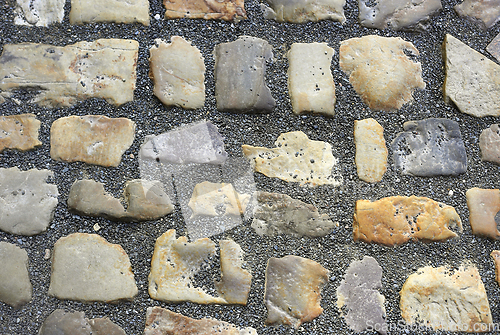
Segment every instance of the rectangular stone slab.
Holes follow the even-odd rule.
[[[362,180],[373,183],[381,181],[381,180],[387,169],[387,160],[388,152],[383,134],[383,128],[375,119],[367,119],[358,121],[354,120],[354,139],[356,147],[356,153],[355,160],[358,177]]]
[[[28,272],[28,255],[25,250],[13,244],[5,242],[0,242],[0,263],[2,267],[0,271],[0,302],[8,304],[15,308],[19,308],[30,301],[32,297],[32,284],[31,284]]]
[[[497,229],[500,224],[500,189],[487,189],[473,188],[466,191],[467,204],[469,211],[469,220],[473,234],[476,235],[490,238],[496,240],[500,240],[500,231]]]
[[[265,4],[261,4],[264,16],[263,18],[276,20],[278,22],[302,23],[309,22],[314,22],[322,20],[329,20],[338,21],[344,24],[345,20],[344,11],[343,7],[345,6],[346,0],[266,0],[267,6]]]
[[[204,19],[208,20],[213,19],[238,22],[243,19],[246,19],[246,12],[244,8],[244,0],[222,0],[218,1],[198,0],[164,0],[163,3],[166,9],[165,16],[168,19],[177,19],[181,18],[198,19]]]
[[[41,122],[35,118],[35,114],[18,114],[20,115],[0,116],[0,152],[6,149],[16,149],[22,151],[29,150],[42,145],[42,142],[38,139]]]
[[[18,25],[33,26],[39,26],[46,27],[53,23],[62,23],[64,16],[64,10],[65,0],[16,0],[16,6],[14,10],[14,24]]]
[[[70,24],[81,24],[95,22],[135,23],[133,22],[138,22],[148,26],[150,21],[149,8],[149,0],[107,0],[103,1],[99,0],[71,0],[71,10],[69,16]]]

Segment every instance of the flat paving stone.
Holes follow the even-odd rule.
[[[106,317],[104,318],[87,319],[84,312],[72,311],[68,311],[61,309],[56,309],[49,315],[42,325],[37,335],[126,335],[125,331]]]
[[[356,152],[355,161],[358,177],[362,180],[367,182],[374,183],[381,181],[387,169],[387,160],[388,152],[383,134],[384,129],[382,127],[375,119],[370,118],[363,120],[354,120],[354,139],[356,147]]]
[[[479,138],[479,145],[481,152],[481,159],[484,161],[488,161],[500,165],[500,124],[493,124],[488,128],[482,131]]]
[[[42,142],[38,139],[41,122],[37,120],[34,114],[17,114],[19,115],[4,116],[0,116],[0,153],[6,149],[16,149],[22,151],[30,150],[42,145]]]
[[[316,22],[322,20],[330,20],[337,21],[344,23],[346,19],[344,15],[344,7],[347,0],[296,0],[292,1],[280,0],[265,0],[265,3],[261,4],[264,18],[275,20],[278,22],[303,23],[310,22]]]
[[[244,0],[222,0],[215,2],[204,0],[164,0],[163,3],[166,9],[165,16],[168,19],[179,19],[183,18],[213,20],[221,20],[238,22],[247,18],[244,6]]]
[[[500,224],[500,189],[487,189],[473,188],[466,191],[467,204],[469,211],[469,220],[473,234],[476,235],[490,238],[496,240],[500,239],[500,231],[497,229]]]
[[[64,10],[65,0],[16,0],[16,5],[14,11],[14,24],[19,25],[35,27],[47,27],[51,24],[56,23],[62,23],[64,16]]]
[[[495,266],[495,278],[498,284],[500,285],[500,251],[498,250],[493,250],[490,255],[491,255],[492,258]]]
[[[500,0],[464,0],[462,3],[455,5],[454,9],[460,17],[465,17],[473,22],[477,23],[480,27],[484,29],[488,29],[492,27],[497,22],[500,20]]]
[[[32,296],[32,284],[31,284],[28,272],[28,255],[26,251],[15,245],[5,242],[0,242],[0,264],[2,265],[0,269],[0,301],[9,305],[15,308],[20,308],[31,300]]]
[[[214,183],[206,181],[195,185],[189,204],[188,205],[192,212],[192,216],[211,216],[215,217],[220,216],[239,216],[244,214],[247,205],[252,195],[246,194],[239,194],[231,183]]]
[[[108,0],[104,1],[96,0],[71,0],[71,9],[69,15],[70,24],[81,24],[97,22],[131,23],[137,22],[147,26],[149,26],[150,21],[149,8],[149,0]]]

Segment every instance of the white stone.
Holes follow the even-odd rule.
[[[14,10],[15,17],[13,22],[17,25],[36,26],[41,26],[46,27],[53,23],[61,23],[64,17],[64,10],[65,0],[16,0],[16,6]]]

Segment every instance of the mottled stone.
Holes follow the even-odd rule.
[[[0,58],[0,94],[7,96],[15,95],[14,91],[21,90],[32,91],[34,96],[30,102],[39,104],[44,107],[66,107],[74,105],[79,101],[91,98],[102,98],[113,105],[120,105],[133,100],[136,78],[136,66],[138,55],[138,42],[133,40],[115,39],[100,39],[93,42],[80,42],[62,47],[58,46],[31,43],[17,44],[7,44],[3,46],[3,52]]]
[[[14,24],[18,25],[35,26],[41,26],[46,27],[53,23],[61,23],[64,17],[64,10],[65,0],[16,0],[16,6],[14,10]]]
[[[86,116],[72,116],[60,118],[53,122],[50,133],[51,155],[52,159],[62,161],[70,162],[81,161],[90,164],[115,167],[120,164],[123,153],[132,145],[135,135],[135,123],[127,118],[109,118],[105,116],[97,115],[88,115]]]
[[[26,251],[13,244],[5,242],[0,242],[0,302],[8,304],[15,308],[19,308],[30,301],[32,297],[32,287],[28,272],[28,256]]]
[[[465,0],[461,3],[456,5],[454,8],[458,15],[462,17],[466,17],[472,21],[479,24],[483,29],[488,29],[492,27],[496,23],[500,20],[500,0]]]
[[[500,34],[498,34],[488,45],[486,49],[489,53],[497,59],[497,61],[500,61]]]
[[[6,149],[16,149],[22,151],[26,151],[42,145],[38,138],[39,134],[39,130],[41,123],[40,121],[36,119],[34,114],[18,114],[20,115],[0,116],[0,152]]]
[[[466,195],[468,209],[470,214],[469,219],[473,234],[486,237],[497,240],[500,239],[500,231],[497,229],[500,224],[500,189],[487,189],[474,188],[467,190]]]
[[[481,150],[481,159],[484,161],[489,161],[500,165],[500,124],[493,124],[488,128],[482,131],[480,135],[479,141],[479,145]]]
[[[353,237],[354,241],[360,240],[369,243],[376,243],[391,246],[402,244],[412,240],[435,241],[442,241],[459,236],[451,228],[462,232],[462,225],[461,220],[454,208],[425,197],[415,197],[394,196],[381,199],[373,202],[368,200],[357,200],[355,209],[353,227]]]
[[[384,37],[371,35],[358,38],[352,38],[341,42],[339,54],[339,62],[341,69],[349,75],[349,81],[361,98],[371,109],[389,111],[400,109],[403,105],[413,100],[412,94],[415,89],[425,89],[425,84],[422,78],[421,63],[415,60],[419,53],[412,43],[403,40],[399,37]]]
[[[192,212],[192,216],[238,216],[244,213],[251,196],[246,194],[238,194],[231,183],[214,183],[206,181],[195,185],[189,204],[188,205]]]
[[[494,250],[491,252],[491,256],[494,262],[495,266],[495,274],[497,283],[500,285],[500,251],[498,250]]]
[[[466,267],[461,266],[458,270],[454,271],[446,267],[435,268],[428,266],[419,269],[406,280],[400,293],[400,307],[402,316],[408,324],[431,327],[435,330],[477,332],[492,330],[492,318],[485,289],[477,268],[473,264]]]
[[[106,317],[105,318],[87,319],[84,312],[76,312],[66,311],[62,309],[55,309],[47,318],[42,325],[37,335],[127,335],[119,326],[115,324]]]
[[[271,94],[270,90],[265,83],[266,63],[273,58],[272,48],[267,41],[259,38],[247,36],[241,36],[235,41],[216,45],[214,52],[215,62],[215,92],[217,104],[217,109],[220,111],[258,113],[263,113],[272,111],[276,104]]]
[[[49,296],[53,296],[60,299],[76,300],[86,302],[98,301],[107,302],[116,302],[122,300],[132,300],[138,292],[128,255],[120,245],[110,243],[100,236],[95,234],[75,233],[59,239],[55,244],[52,257],[52,271],[50,285],[48,292]]]
[[[212,19],[238,22],[247,18],[245,9],[244,8],[244,0],[222,0],[218,1],[202,0],[164,0],[163,3],[166,9],[165,16],[168,19],[177,19],[182,18],[211,20]]]
[[[5,169],[0,169],[0,230],[10,233],[15,234],[31,236],[42,232],[46,230],[53,217],[55,209],[58,203],[58,190],[56,185],[48,184],[47,179],[53,176],[53,172],[46,170],[39,170],[33,169],[26,171],[21,171],[16,167]]]
[[[149,0],[108,0],[104,1],[96,0],[71,0],[71,10],[69,16],[70,24],[81,24],[97,22],[133,23],[138,22],[148,26],[150,22],[149,13]]]
[[[375,119],[370,118],[358,121],[354,120],[354,138],[356,149],[355,163],[356,163],[358,177],[362,180],[368,182],[373,183],[381,181],[387,169],[387,160],[388,152],[383,134],[384,129],[382,127]]]
[[[264,299],[268,312],[266,324],[273,325],[281,324],[290,325],[297,329],[303,323],[312,320],[321,314],[323,309],[320,305],[322,287],[328,282],[328,277],[329,271],[313,260],[296,256],[289,255],[282,258],[269,258],[266,270],[265,297]]]
[[[294,0],[290,1],[284,0],[266,0],[267,6],[263,4],[261,6],[265,19],[272,19],[278,22],[284,22],[299,23],[314,22],[322,20],[329,20],[338,21],[344,24],[345,20],[344,12],[345,0]]]
[[[301,186],[308,186],[312,187],[320,185],[329,185],[338,186],[342,184],[342,176],[334,170],[338,160],[333,156],[331,145],[326,142],[310,140],[307,135],[300,131],[293,131],[295,132],[281,133],[275,143],[276,148],[255,147],[247,145],[242,146],[243,152],[246,157],[250,159],[254,166],[255,171],[259,172],[269,177],[275,177],[288,182],[299,182]]]
[[[409,174],[417,176],[459,175],[465,173],[467,169],[467,157],[458,122],[452,120],[432,118],[418,121],[411,121],[405,122],[403,126],[404,132],[398,133],[392,143],[393,157],[396,168],[400,170],[402,174]]]

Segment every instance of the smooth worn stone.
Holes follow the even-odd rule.
[[[275,20],[278,22],[303,23],[310,22],[316,22],[322,20],[330,20],[337,21],[344,23],[346,19],[344,13],[345,0],[295,0],[291,1],[283,0],[266,0],[267,6],[264,4],[260,4],[263,11],[264,18]]]
[[[120,105],[133,100],[136,80],[136,67],[138,55],[138,42],[133,40],[117,39],[100,39],[93,42],[80,42],[62,47],[58,46],[31,43],[15,44],[5,44],[0,59],[0,94],[4,96],[15,96],[15,92],[21,90],[33,91],[34,97],[29,101],[44,107],[69,107],[80,101],[91,98],[104,98],[109,104]]]
[[[221,20],[238,22],[247,18],[244,6],[244,0],[222,0],[218,1],[196,0],[164,0],[163,3],[166,9],[165,16],[168,19],[178,19],[183,18],[213,20]]]
[[[356,151],[355,162],[359,179],[368,182],[373,183],[381,181],[387,169],[387,160],[388,152],[383,134],[384,129],[382,127],[375,119],[370,118],[358,121],[354,120],[354,139],[356,147]]]
[[[406,280],[400,293],[400,308],[403,319],[410,325],[430,327],[435,330],[448,331],[483,332],[491,328],[492,319],[487,296],[482,280],[476,267],[471,264],[466,267],[462,266],[456,271],[444,266],[436,268],[428,266],[419,269]]]
[[[26,251],[13,244],[5,242],[0,242],[0,301],[16,308],[19,308],[30,301],[32,297],[32,287],[28,272],[28,256]]]
[[[421,0],[417,1],[411,0],[377,0],[375,5],[371,5],[368,0],[359,0],[359,18],[361,25],[365,27],[383,29],[390,28],[394,30],[415,30],[419,31],[424,30],[428,27],[431,17],[437,14],[441,10],[442,5],[440,0]]]
[[[488,128],[482,131],[479,138],[479,144],[481,151],[481,158],[483,161],[487,161],[495,163],[500,165],[500,124],[493,124]]]
[[[488,45],[486,49],[492,56],[496,58],[497,61],[500,61],[500,34],[498,34]]]
[[[42,145],[42,142],[38,140],[41,122],[37,120],[34,114],[18,114],[20,115],[0,116],[0,152],[6,149],[16,149],[22,151],[26,151]]]
[[[33,26],[39,26],[46,27],[53,23],[61,23],[64,17],[64,10],[65,0],[16,0],[16,5],[14,11],[14,24],[18,25]]]
[[[273,236],[280,234],[286,234],[299,237],[307,236],[310,237],[321,237],[331,233],[334,228],[339,225],[332,222],[327,214],[320,214],[315,206],[303,202],[292,198],[285,194],[258,191],[255,195],[257,202],[254,208],[253,215],[254,219],[251,225],[260,236],[266,235]]]
[[[179,36],[171,36],[171,43],[166,43],[160,39],[155,39],[156,45],[150,48],[150,76],[154,82],[154,94],[162,103],[168,106],[176,106],[188,109],[204,108],[205,98],[205,70],[204,59],[199,49],[183,38]]]
[[[265,81],[266,63],[272,60],[273,55],[271,45],[266,41],[259,38],[247,36],[241,36],[235,41],[216,45],[214,52],[215,62],[215,92],[218,111],[223,111],[245,113],[264,113],[272,111],[276,104]]]
[[[340,285],[337,289],[337,307],[339,308],[340,314],[344,316],[346,322],[353,331],[357,332],[361,332],[365,330],[374,330],[369,328],[378,325],[376,330],[382,334],[386,334],[387,324],[385,319],[386,315],[384,306],[385,298],[378,290],[382,288],[382,269],[378,263],[374,258],[365,255],[362,261],[355,261],[350,264]],[[342,312],[345,305],[347,312]]]
[[[413,100],[412,94],[415,89],[425,89],[425,84],[422,78],[421,63],[415,60],[419,53],[412,43],[405,41],[399,37],[384,37],[371,35],[358,38],[352,38],[341,42],[339,54],[339,63],[342,70],[349,75],[349,80],[354,89],[371,109],[387,111],[399,110],[403,105]]]
[[[322,313],[323,309],[320,305],[322,288],[328,282],[328,278],[329,271],[313,260],[296,256],[289,255],[282,258],[269,258],[267,265],[265,279],[265,295],[264,300],[268,312],[266,324],[271,325],[283,324],[292,326],[297,329],[302,323],[311,321]]]
[[[454,8],[458,15],[462,17],[466,17],[472,21],[479,24],[483,29],[488,29],[492,27],[496,23],[500,20],[500,0],[465,0],[461,3],[454,6]]]
[[[330,68],[334,50],[325,43],[293,43],[287,55],[289,61],[288,76],[288,84],[293,112],[298,115],[307,112],[319,113],[329,116],[334,116],[334,106],[336,101],[335,94],[335,86],[332,74]]]
[[[75,233],[59,239],[55,244],[52,257],[52,273],[48,295],[61,299],[76,300],[86,302],[100,301],[105,302],[116,302],[122,300],[133,300],[138,292],[128,255],[120,245],[110,243],[97,234]]]
[[[97,318],[88,320],[92,330],[92,335],[126,335],[125,331],[120,327],[114,323],[108,318],[104,317],[105,318]]]
[[[110,118],[100,115],[88,115],[86,116],[71,116],[60,118],[53,122],[50,133],[51,157],[55,160],[69,162],[81,161],[90,164],[116,167],[120,164],[123,153],[132,145],[135,135],[135,130],[136,126],[134,122],[126,118]]]
[[[70,24],[81,24],[97,22],[133,23],[137,22],[142,24],[148,26],[150,22],[149,11],[149,0],[108,0],[104,1],[96,0],[71,0],[71,10],[69,16]]]
[[[84,312],[70,311],[66,311],[62,309],[55,309],[47,318],[42,325],[37,335],[127,335],[121,328],[106,317],[105,318],[87,319]]]
[[[405,122],[403,126],[404,132],[398,133],[392,143],[393,157],[396,167],[403,174],[410,174],[416,176],[424,176],[457,175],[465,173],[467,169],[467,156],[459,125],[455,120],[432,118],[418,121],[411,121]]]
[[[47,183],[47,179],[53,176],[53,172],[49,170],[41,170],[33,169],[26,171],[21,171],[16,167],[5,169],[0,169],[0,230],[14,234],[30,236],[44,232],[53,218],[55,209],[58,203],[58,190],[56,185]]]
[[[368,200],[357,200],[355,209],[353,227],[353,237],[354,241],[360,240],[369,243],[376,243],[388,246],[393,246],[405,243],[411,240],[436,241],[442,241],[459,236],[452,229],[462,232],[462,225],[461,220],[454,208],[425,197],[415,197],[394,196],[381,199],[373,202]]]
[[[199,216],[240,216],[244,213],[251,196],[247,194],[239,194],[230,183],[214,183],[206,181],[195,185],[191,198],[188,205],[192,212],[192,217]]]
[[[342,184],[342,176],[333,169],[338,162],[332,153],[332,148],[330,144],[326,142],[310,140],[302,131],[293,131],[295,132],[281,133],[275,143],[276,148],[255,147],[248,145],[242,145],[244,155],[251,160],[255,170],[269,177],[275,177],[288,182],[299,182],[301,186],[307,186],[314,187],[320,185],[329,185],[338,186]]]
[[[443,55],[445,66],[444,98],[447,103],[453,102],[461,112],[478,117],[491,116],[500,116],[500,66],[451,35],[446,34],[443,45]]]
[[[500,251],[498,250],[493,250],[490,255],[493,259],[495,266],[495,274],[497,283],[500,285]]]
[[[469,220],[473,234],[486,237],[497,240],[500,239],[500,232],[498,228],[500,224],[500,189],[487,189],[473,188],[466,191],[467,204],[469,211]]]

